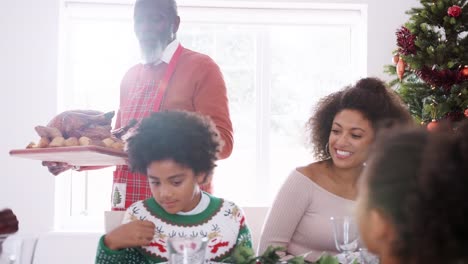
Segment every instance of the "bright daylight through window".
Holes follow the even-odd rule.
[[[365,75],[366,63],[366,8],[362,5],[292,3],[288,1],[269,3],[265,2],[207,1],[201,4],[180,2],[179,7],[181,26],[177,36],[185,47],[210,55],[220,66],[227,85],[235,138],[233,154],[228,159],[219,162],[214,174],[214,190],[216,195],[236,201],[240,205],[269,205],[281,183],[295,166],[312,162],[312,157],[306,143],[304,125],[319,98],[348,84]],[[61,59],[61,70],[59,110],[80,109],[94,109],[104,111],[117,110],[120,81],[127,69],[139,62],[139,49],[133,32],[132,17],[132,3],[122,4],[65,1],[62,12]],[[113,167],[101,170],[85,172],[72,172],[57,178],[57,229],[80,229],[101,228],[105,211],[110,209],[112,178]]]

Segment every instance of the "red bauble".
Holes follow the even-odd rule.
[[[465,66],[461,71],[461,75],[464,77],[468,77],[468,66]]]
[[[468,108],[464,111],[464,115],[468,118]]]
[[[436,130],[439,124],[436,120],[432,120],[431,122],[427,124],[427,130],[430,131]]]
[[[400,57],[396,67],[397,75],[400,81],[401,81],[403,77],[405,72],[406,64],[404,60]]]
[[[447,11],[447,14],[452,17],[456,17],[460,16],[461,12],[462,12],[461,7],[456,5],[452,5],[454,6],[449,7]]]
[[[396,64],[398,63],[400,58],[398,54],[397,54],[393,56],[392,61],[395,65]]]

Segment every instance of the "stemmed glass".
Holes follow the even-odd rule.
[[[169,250],[169,264],[201,264],[205,262],[205,254],[207,246],[207,238],[171,238],[168,240]]]
[[[359,232],[355,220],[351,217],[345,216],[343,217],[331,217],[330,219],[332,223],[335,245],[338,251],[344,253],[345,263],[343,264],[349,264],[349,255],[358,249]]]
[[[360,257],[360,264],[379,264],[379,258],[375,255],[371,253],[365,248],[361,248],[359,249]]]

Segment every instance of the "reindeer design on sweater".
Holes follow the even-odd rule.
[[[159,252],[163,253],[167,252],[166,244],[167,238],[168,236],[164,234],[164,231],[162,230],[162,226],[156,227],[155,234],[152,241],[149,246],[152,247],[156,247]]]
[[[150,259],[156,263],[167,261],[169,258],[169,239],[174,238],[198,239],[203,238],[207,239],[206,246],[206,258],[212,261],[216,261],[221,262],[232,254],[234,248],[239,241],[246,241],[250,243],[250,234],[246,226],[243,211],[233,203],[215,197],[211,197],[210,206],[203,213],[196,215],[171,215],[166,213],[154,200],[150,199],[138,202],[128,208],[123,223],[145,220],[153,222],[156,226],[153,238],[149,245],[138,248],[134,251],[130,250],[128,254],[140,255],[146,259]],[[99,251],[104,257],[117,260],[111,263],[118,263],[117,259],[118,255],[107,255],[107,251]]]
[[[229,246],[229,242],[227,241],[222,241],[222,235],[221,235],[219,226],[217,224],[213,224],[212,227],[211,231],[207,236],[209,243],[208,247],[211,248],[211,253],[217,253],[220,248]]]
[[[227,209],[224,214],[226,216],[230,217],[235,220],[235,221],[240,223],[240,226],[243,226],[245,222],[245,217],[239,207],[238,207],[233,203],[231,203],[233,207],[232,209]]]

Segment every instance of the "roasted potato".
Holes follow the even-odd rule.
[[[106,138],[102,140],[102,141],[106,147],[112,147],[112,145],[116,142],[111,138]]]
[[[66,139],[64,143],[64,146],[78,146],[80,145],[79,140],[75,137],[71,137],[67,139]]]
[[[90,138],[86,137],[80,137],[79,140],[79,145],[82,146],[86,146],[91,145],[92,141]]]
[[[49,146],[50,142],[50,140],[46,137],[41,137],[41,138],[38,143],[37,146],[37,148],[47,148]]]
[[[63,137],[56,137],[49,143],[48,147],[60,147],[64,146],[65,140]]]

